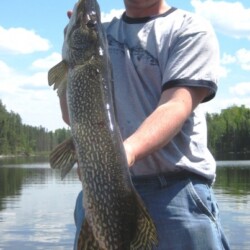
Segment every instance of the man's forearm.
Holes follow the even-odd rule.
[[[141,125],[134,134],[133,134],[124,141],[125,150],[127,151],[128,162],[130,166],[136,161],[143,158],[148,155],[156,151],[166,145],[180,130],[187,116],[181,106],[174,104],[168,104],[166,108],[164,105],[159,106]]]
[[[170,142],[175,135],[180,131],[184,123],[190,115],[195,107],[202,101],[207,94],[207,89],[201,89],[177,88],[166,92],[162,96],[159,105],[156,109],[141,125],[133,134],[124,141],[124,145],[127,155],[128,162],[129,166],[133,166],[134,162],[145,157],[158,150]]]

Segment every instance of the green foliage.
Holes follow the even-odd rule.
[[[70,136],[70,131],[67,129],[58,129],[54,132],[49,131],[42,127],[35,127],[23,124],[20,116],[12,111],[8,112],[5,107],[0,100],[0,155],[8,155],[12,154],[19,155],[23,155],[40,154],[44,152],[48,152],[52,150],[55,146]]]
[[[217,160],[228,160],[232,159],[237,160],[249,159],[250,153],[250,110],[243,105],[241,107],[233,106],[228,108],[224,110],[219,114],[207,114],[208,132],[208,145]]]
[[[226,160],[235,159],[233,160],[249,159],[250,155],[250,110],[243,105],[241,107],[233,106],[224,110],[219,114],[206,114],[208,129],[208,146],[217,160]],[[16,154],[23,155],[39,154],[45,152],[50,152],[55,146],[63,141],[70,136],[70,130],[64,128],[62,129],[58,129],[53,132],[41,127],[35,127],[23,124],[20,116],[12,111],[8,112],[0,99],[0,155]]]

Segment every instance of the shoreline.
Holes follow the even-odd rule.
[[[17,155],[0,155],[0,159],[8,158],[19,157]]]
[[[12,155],[14,154],[6,155],[0,155],[0,159],[15,158],[25,158],[36,157],[45,156],[45,157],[49,155],[49,153],[47,152],[43,152],[45,153],[35,154],[20,154]]]

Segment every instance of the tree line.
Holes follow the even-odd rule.
[[[232,106],[226,109],[222,110],[220,114],[206,114],[208,129],[208,146],[217,160],[243,160],[250,159],[250,110],[243,105],[241,106]]]
[[[67,129],[58,129],[53,132],[48,130],[42,126],[38,127],[23,124],[20,115],[12,111],[10,112],[7,111],[1,100],[0,101],[0,155],[24,155],[28,156],[34,154],[38,154],[47,153],[51,151],[55,146],[70,136],[70,131]]]
[[[208,130],[208,146],[211,151],[217,160],[228,160],[232,159],[236,160],[245,159],[249,159],[250,155],[250,110],[243,105],[241,106],[232,106],[226,109],[222,110],[219,114],[215,113],[211,114],[207,113],[206,115]],[[29,125],[23,124],[20,115],[12,111],[8,112],[0,99],[0,155],[16,154],[15,155],[21,154],[26,155],[36,154],[44,152],[50,152],[55,146],[63,141],[70,136],[70,129],[58,129],[53,132],[48,130],[42,126],[38,127],[34,127]]]

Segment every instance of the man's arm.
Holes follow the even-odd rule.
[[[124,141],[125,151],[126,151],[128,163],[130,167],[138,160],[147,156],[161,148],[170,142],[173,137],[178,133],[187,119],[200,102],[207,96],[209,91],[207,88],[197,87],[176,87],[165,90],[162,94],[157,108],[141,125],[133,134]]]

